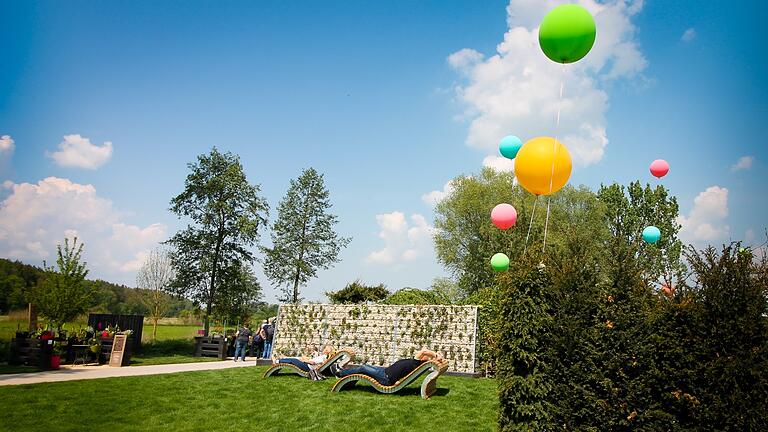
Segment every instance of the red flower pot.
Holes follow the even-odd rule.
[[[60,362],[61,358],[60,355],[52,355],[51,357],[51,361],[50,363],[51,369],[55,369],[55,370],[60,368]]]

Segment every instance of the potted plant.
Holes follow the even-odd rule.
[[[61,356],[64,352],[64,347],[61,341],[55,341],[53,344],[53,349],[52,354],[50,360],[50,367],[55,370],[59,369],[61,361]]]

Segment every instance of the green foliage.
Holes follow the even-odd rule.
[[[490,224],[490,212],[496,204],[504,202],[514,202],[518,212],[518,225],[527,224],[531,200],[527,193],[520,188],[513,188],[513,176],[509,173],[502,173],[486,168],[477,176],[460,176],[452,180],[453,192],[435,206],[435,231],[434,240],[438,261],[446,267],[457,280],[461,289],[469,294],[492,284],[493,273],[487,262],[495,252],[522,249],[525,239],[518,229],[502,231]]]
[[[548,376],[548,367],[544,353],[546,346],[546,336],[552,320],[545,297],[545,291],[550,282],[546,272],[527,265],[497,276],[497,289],[501,292],[499,310],[500,319],[499,326],[500,336],[497,347],[499,396],[501,405],[499,419],[499,428],[503,431],[526,431],[549,430],[551,380]]]
[[[685,267],[681,260],[682,244],[677,235],[681,226],[676,221],[679,209],[676,198],[671,196],[663,186],[657,186],[654,190],[648,184],[644,189],[637,180],[626,187],[616,184],[601,187],[597,194],[601,202],[605,204],[605,223],[613,236],[609,245],[611,251],[611,265],[614,275],[631,273],[624,271],[632,268],[648,283],[663,280],[668,284],[682,277],[685,271]],[[660,229],[662,236],[658,242],[652,245],[646,244],[642,239],[642,230],[651,224]]]
[[[299,302],[299,288],[317,275],[318,270],[327,269],[339,261],[338,255],[341,249],[347,246],[351,239],[338,236],[333,228],[338,222],[338,217],[330,213],[331,206],[328,188],[325,187],[323,176],[312,167],[303,171],[297,180],[290,180],[290,187],[279,205],[277,218],[272,227],[272,248],[261,248],[266,256],[264,262],[264,272],[269,279],[277,285],[283,286],[284,296],[281,301]]]
[[[433,280],[430,290],[434,293],[438,300],[437,304],[459,304],[463,302],[466,297],[465,293],[456,282],[448,278],[442,277],[438,277]]]
[[[190,172],[186,178],[184,191],[171,200],[171,211],[191,221],[187,228],[176,233],[167,243],[173,247],[171,258],[176,275],[171,286],[173,293],[193,299],[197,304],[205,306],[205,331],[209,329],[209,318],[216,310],[220,313],[237,312],[224,309],[234,304],[232,300],[246,284],[243,276],[254,259],[250,247],[258,241],[259,229],[265,225],[268,209],[266,201],[259,196],[260,188],[248,182],[238,157],[228,152],[223,155],[214,147],[208,155],[199,155],[196,162],[188,165]]]
[[[385,299],[382,303],[393,305],[406,305],[410,304],[417,305],[429,305],[444,304],[434,291],[421,290],[416,288],[411,288],[407,287],[399,290]]]
[[[369,302],[378,302],[386,298],[391,294],[386,288],[384,284],[374,285],[366,285],[359,280],[357,280],[348,284],[341,290],[334,292],[327,292],[326,295],[333,304],[353,304]]]
[[[689,327],[679,329],[682,338],[688,342],[686,349],[695,346],[696,361],[686,383],[692,398],[700,404],[696,423],[717,430],[768,430],[768,419],[765,415],[768,410],[768,315],[768,262],[765,256],[757,261],[750,251],[739,252],[739,244],[731,244],[718,253],[711,247],[701,251],[686,249],[685,255],[693,271],[693,281],[686,287],[694,308],[695,318]]]
[[[130,314],[148,315],[148,310],[142,299],[145,293],[145,289],[136,289],[100,280],[86,280],[82,283],[93,292],[93,299],[88,308],[89,312],[99,313]],[[4,298],[7,309],[0,311],[1,314],[13,310],[26,309],[30,291],[44,275],[44,269],[0,258],[0,304]],[[192,302],[186,299],[165,294],[165,301],[168,305],[167,316],[178,316],[183,311],[192,312],[194,308]],[[4,286],[14,286],[17,287],[3,298]],[[17,283],[18,279],[22,280],[23,284]]]
[[[455,277],[460,291],[467,295],[475,294],[478,290],[493,285],[494,274],[489,264],[491,256],[498,252],[505,252],[513,262],[525,250],[542,251],[548,204],[550,213],[547,234],[547,249],[558,248],[569,242],[578,241],[593,249],[600,249],[607,233],[603,218],[605,209],[594,193],[584,187],[578,188],[567,186],[553,196],[536,198],[521,188],[513,185],[513,176],[509,173],[502,173],[486,168],[478,176],[461,176],[452,180],[453,192],[435,206],[435,247],[438,259]],[[490,213],[494,206],[503,202],[513,203],[518,213],[516,228],[501,231],[490,222]],[[526,246],[529,227],[530,237]]]
[[[86,264],[80,261],[84,244],[78,244],[76,237],[70,246],[69,239],[65,239],[63,249],[61,244],[57,245],[57,268],[46,267],[43,278],[39,280],[37,285],[30,291],[29,300],[37,306],[38,313],[46,318],[57,328],[65,323],[73,320],[79,315],[85,312],[91,304],[93,292],[91,288],[83,283],[87,275]]]

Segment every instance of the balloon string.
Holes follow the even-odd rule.
[[[548,222],[550,214],[550,202],[551,196],[547,196],[547,205],[546,218],[544,235],[544,239],[542,249],[542,253],[544,253],[546,245],[547,235]]]
[[[532,223],[534,218],[536,207],[538,200],[539,195],[536,195],[530,221],[525,243],[524,248],[524,252],[523,254],[524,256],[527,250],[527,246],[529,239],[531,231]]]
[[[548,224],[550,209],[550,195],[552,194],[553,184],[558,147],[557,143],[562,105],[564,86],[564,79],[566,70],[565,65],[563,62],[562,71],[558,102],[557,107],[556,126],[553,141],[553,158],[551,168],[549,191],[547,202],[547,216],[545,222],[544,238],[543,242],[542,253],[545,251],[548,229]]]

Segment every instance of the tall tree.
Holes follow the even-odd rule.
[[[333,304],[354,304],[368,302],[377,302],[386,298],[391,294],[386,288],[384,284],[374,285],[367,285],[359,280],[356,280],[348,284],[341,290],[334,292],[325,292],[326,296],[330,299]]]
[[[30,301],[37,306],[38,313],[48,319],[55,327],[59,328],[64,324],[73,320],[79,315],[85,312],[91,304],[93,292],[90,286],[84,283],[87,274],[86,263],[80,261],[84,245],[78,242],[76,236],[71,243],[69,239],[65,239],[63,249],[61,244],[57,245],[57,259],[56,268],[44,266],[45,273],[30,293]]]
[[[242,264],[227,267],[225,272],[221,274],[220,284],[226,286],[226,289],[219,290],[221,294],[214,310],[215,315],[221,319],[225,319],[231,322],[243,322],[256,310],[261,306],[261,287],[250,265]]]
[[[331,205],[328,191],[324,184],[323,176],[314,169],[310,168],[303,171],[299,178],[290,181],[290,187],[279,205],[278,216],[273,224],[271,236],[273,246],[269,248],[262,248],[265,254],[264,271],[268,278],[278,285],[284,286],[283,291],[285,295],[281,300],[299,303],[299,288],[317,275],[318,269],[326,269],[339,261],[338,256],[341,249],[347,246],[351,239],[340,237],[333,229],[339,218],[329,212]]]
[[[167,293],[170,287],[170,283],[173,278],[173,270],[171,261],[167,251],[157,249],[150,252],[149,256],[140,269],[137,275],[137,287],[145,290],[142,294],[142,301],[149,311],[149,317],[153,323],[152,340],[156,338],[157,327],[159,319],[163,317],[167,312],[170,305],[170,299]]]
[[[525,251],[529,255],[541,252],[546,216],[546,204],[543,197],[536,204],[534,196],[520,187],[514,186],[512,174],[498,172],[486,167],[479,175],[458,177],[452,180],[453,192],[436,205],[434,242],[438,260],[451,272],[459,287],[467,295],[471,295],[484,288],[492,286],[494,276],[489,261],[496,252],[504,252],[513,260],[521,257]],[[576,242],[596,248],[602,237],[602,206],[597,200],[594,193],[583,187],[577,188],[567,186],[551,197],[549,227],[547,235],[547,255],[562,248],[565,243]],[[505,231],[496,228],[490,221],[491,210],[498,204],[505,202],[514,205],[518,213],[517,226]]]
[[[173,247],[171,258],[176,275],[171,285],[173,292],[192,298],[198,305],[204,305],[204,334],[208,334],[210,317],[218,303],[231,296],[229,290],[238,288],[238,284],[220,284],[221,274],[231,274],[254,260],[253,255],[249,248],[257,242],[260,228],[266,224],[269,207],[266,201],[259,195],[260,186],[248,183],[238,156],[228,153],[221,154],[214,146],[210,153],[198,156],[197,162],[188,164],[190,171],[186,179],[184,191],[171,200],[171,210],[179,216],[190,218],[190,223],[187,228],[175,234],[167,243]]]
[[[609,258],[614,275],[631,275],[627,268],[632,267],[646,283],[663,282],[671,286],[672,282],[681,279],[686,269],[681,259],[682,243],[677,236],[680,226],[676,221],[679,209],[676,198],[670,195],[662,185],[652,189],[649,184],[643,188],[638,180],[626,187],[616,184],[601,187],[597,194],[600,201],[605,204],[605,222],[612,235],[606,246],[609,251]],[[645,243],[642,238],[642,230],[650,224],[659,228],[662,234],[661,238],[657,243],[650,245]],[[615,281],[615,285],[622,285],[626,281]]]

